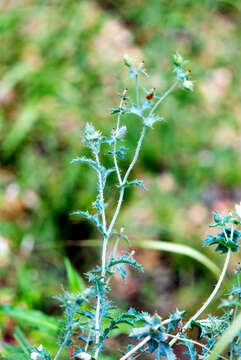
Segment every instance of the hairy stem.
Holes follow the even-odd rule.
[[[106,218],[104,204],[104,199],[103,184],[101,171],[98,171],[99,190],[99,194],[102,206],[102,216],[103,228],[105,234],[106,232]],[[99,157],[97,153],[96,157],[96,161],[98,165],[99,169],[101,167]]]
[[[192,321],[197,319],[199,317],[212,301],[216,295],[218,291],[225,276],[228,266],[230,258],[230,255],[231,253],[229,248],[225,261],[222,272],[218,281],[213,291],[210,295],[209,297],[203,305],[189,320],[185,325],[183,328],[183,332],[184,331],[188,328]],[[174,345],[177,340],[176,336],[169,344],[170,346]]]
[[[121,185],[124,184],[127,180],[130,173],[136,162],[137,161],[141,146],[145,135],[146,129],[146,127],[144,126],[141,133],[137,146],[133,159],[127,170]],[[115,224],[117,218],[119,214],[123,199],[124,193],[125,188],[121,188],[118,202],[115,212],[109,227],[107,232],[107,236],[109,237],[112,231]]]
[[[99,194],[102,206],[102,216],[103,228],[105,235],[106,233],[106,218],[104,204],[104,200],[103,183],[101,171],[98,171],[99,190]],[[95,319],[96,342],[97,345],[99,342],[101,328],[100,330],[100,315],[101,297],[99,293],[98,293],[97,297],[97,301]],[[108,237],[104,236],[103,246],[102,251],[101,276],[105,276],[106,253],[106,250],[108,241]],[[98,165],[99,169],[100,167],[100,162],[98,154],[96,156],[96,161]]]
[[[59,349],[54,358],[54,360],[57,360],[64,349],[69,338],[71,334],[71,330],[69,330],[66,334],[64,340]]]

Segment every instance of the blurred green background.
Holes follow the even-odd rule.
[[[59,293],[61,283],[67,288],[64,258],[68,257],[76,270],[82,274],[91,268],[99,258],[99,248],[78,247],[80,240],[95,239],[99,236],[89,222],[77,221],[69,216],[71,211],[89,209],[96,193],[96,174],[85,166],[70,165],[70,160],[83,152],[80,136],[86,121],[91,122],[106,135],[112,130],[114,118],[110,115],[110,108],[118,106],[118,94],[126,85],[133,94],[133,83],[126,83],[127,72],[122,63],[123,54],[129,53],[137,62],[143,60],[150,77],[142,79],[142,86],[163,91],[173,82],[171,56],[176,50],[189,59],[196,90],[191,94],[178,88],[158,111],[167,120],[148,132],[133,178],[143,178],[149,191],[135,190],[128,191],[118,225],[124,225],[130,239],[161,240],[185,244],[203,252],[221,267],[223,258],[211,249],[202,248],[203,237],[208,233],[212,210],[226,212],[233,209],[235,203],[241,201],[241,179],[240,54],[238,50],[240,42],[240,2],[227,0],[111,0],[93,1],[55,0],[51,1],[24,0],[20,1],[2,1],[0,5],[0,225],[0,305],[8,304],[17,308],[39,311],[58,318],[61,312],[53,296]],[[130,273],[125,286],[117,278],[113,284],[115,298],[122,308],[134,305],[138,310],[157,311],[164,317],[177,306],[193,311],[212,289],[215,281],[212,273],[195,261],[183,256],[150,250],[137,250],[137,258],[146,270],[144,274]],[[39,331],[25,322],[17,321],[0,312],[1,348],[6,343],[14,345],[13,331],[16,324],[21,326],[32,344],[47,343],[50,350],[55,350],[55,335],[50,336],[47,331]],[[139,119],[127,118],[128,131],[127,144],[129,151],[123,163],[124,168],[131,159],[140,130]],[[106,193],[109,198],[111,213],[118,193],[109,187]],[[232,259],[233,268],[240,257],[236,255]],[[107,158],[107,162],[111,167],[111,159]]]

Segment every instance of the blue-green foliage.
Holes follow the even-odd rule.
[[[219,213],[214,213],[214,221],[216,222],[209,227],[215,227],[223,229],[219,234],[215,236],[209,234],[204,241],[204,246],[209,246],[217,244],[216,251],[220,251],[222,253],[227,253],[229,249],[233,252],[237,252],[239,247],[239,240],[241,237],[241,232],[235,229],[234,228],[234,224],[241,224],[240,220],[234,217],[230,214],[222,217]],[[228,224],[232,224],[232,228],[226,225]]]
[[[184,328],[181,321],[186,312],[176,309],[164,322],[158,314],[152,315],[145,312],[139,312],[132,308],[127,311],[122,311],[116,307],[108,297],[111,288],[110,284],[112,276],[118,271],[124,281],[127,275],[126,265],[143,272],[142,266],[134,259],[134,251],[125,253],[121,255],[116,251],[120,240],[124,239],[128,244],[128,239],[124,233],[124,228],[118,230],[115,223],[118,216],[123,199],[125,189],[137,186],[145,189],[143,182],[137,179],[129,181],[128,177],[137,159],[147,128],[152,128],[155,123],[164,119],[155,114],[158,106],[178,85],[187,90],[193,90],[193,83],[190,78],[190,72],[183,68],[186,62],[178,52],[173,56],[174,70],[176,81],[162,96],[158,96],[155,90],[150,91],[151,97],[140,98],[139,81],[139,75],[147,76],[143,62],[135,68],[134,61],[128,56],[124,56],[124,62],[129,70],[128,78],[136,78],[136,100],[134,101],[127,97],[127,89],[120,95],[120,108],[112,108],[111,113],[117,117],[116,128],[113,128],[109,136],[105,136],[90,123],[86,124],[82,139],[85,146],[91,154],[75,158],[71,163],[82,163],[87,164],[96,171],[97,192],[96,197],[92,204],[96,211],[92,214],[88,211],[74,211],[71,215],[80,216],[92,222],[99,231],[103,237],[101,264],[86,274],[90,286],[82,292],[75,295],[65,292],[63,296],[58,297],[65,314],[61,333],[59,339],[60,349],[53,360],[57,360],[63,349],[70,346],[74,356],[86,360],[93,358],[97,360],[105,348],[107,339],[120,332],[122,326],[128,327],[131,340],[143,341],[137,349],[130,343],[127,348],[127,353],[122,351],[125,359],[129,358],[129,351],[133,352],[133,359],[143,354],[154,353],[157,360],[164,358],[168,360],[175,360],[176,356],[169,338],[175,338],[183,344],[187,350],[186,355],[192,360],[196,359],[198,355],[193,343],[184,332],[188,327],[192,330],[195,326],[199,331],[198,339],[204,339],[206,345],[201,347],[203,356],[207,355],[217,341],[230,324],[231,318],[229,312],[225,311],[223,316],[219,318],[209,315],[206,319],[190,321]],[[209,235],[204,241],[204,245],[217,245],[216,251],[225,253],[230,250],[235,253],[238,249],[241,232],[234,228],[235,225],[241,225],[241,221],[230,214],[225,216],[215,213],[213,227],[221,228],[221,232],[217,236]],[[118,166],[118,157],[123,158],[127,149],[120,145],[124,140],[127,130],[127,126],[120,123],[124,114],[128,114],[141,119],[143,128],[137,144],[134,156],[124,176]],[[116,175],[119,198],[115,212],[109,226],[105,212],[107,208],[104,198],[108,177],[112,173]],[[222,307],[235,308],[235,317],[240,306],[241,287],[239,279],[237,284],[227,294],[236,298],[222,303]],[[46,360],[52,360],[42,347],[31,349],[34,354]],[[105,168],[103,163],[102,149],[105,155],[113,155],[113,168]],[[236,356],[239,352],[240,335],[238,333],[231,346],[232,353]],[[115,238],[115,245],[113,251],[108,255],[108,242],[111,237]]]

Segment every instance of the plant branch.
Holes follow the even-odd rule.
[[[102,216],[103,228],[105,234],[106,232],[106,219],[104,203],[104,197],[103,186],[102,175],[100,170],[98,170],[98,174],[99,188],[99,194],[102,206]],[[96,155],[96,161],[98,165],[98,169],[99,168],[101,167],[99,157],[97,153]]]
[[[132,161],[127,170],[122,183],[123,185],[127,180],[129,175],[136,162],[138,158],[141,147],[146,131],[146,126],[143,126],[142,130],[137,146],[135,153],[135,154]]]
[[[99,193],[102,209],[102,218],[104,234],[106,234],[106,217],[105,213],[104,200],[103,183],[101,171],[99,169],[98,173],[99,189]],[[99,293],[98,293],[97,297],[97,301],[95,317],[95,322],[96,340],[96,344],[100,343],[99,342],[100,334],[100,315],[101,297]],[[104,236],[103,246],[102,251],[101,274],[103,276],[105,276],[106,258],[106,250],[108,242],[108,237]],[[98,165],[98,168],[100,168],[100,162],[98,154],[96,156],[96,161]]]
[[[152,115],[157,108],[160,104],[161,102],[165,100],[165,99],[176,87],[178,83],[178,81],[176,81],[164,94],[160,97],[151,110],[149,114],[149,116]]]
[[[65,347],[71,333],[71,330],[68,330],[65,336],[64,340],[59,349],[54,358],[54,360],[57,360],[64,349],[64,347]]]
[[[127,180],[129,175],[137,160],[140,150],[145,134],[146,130],[146,127],[144,126],[141,133],[137,146],[133,159],[131,163],[128,168],[123,180],[122,183],[124,185]],[[121,188],[118,202],[114,215],[108,229],[107,233],[107,237],[109,237],[112,231],[119,213],[122,203],[125,189],[123,188]]]
[[[229,248],[225,261],[222,272],[218,281],[213,291],[209,297],[203,305],[189,320],[185,325],[183,328],[183,332],[184,331],[188,328],[192,321],[197,319],[199,317],[212,301],[216,295],[218,291],[225,276],[228,266],[230,258],[230,255],[231,253]],[[172,346],[177,340],[175,337],[170,343],[169,345]]]

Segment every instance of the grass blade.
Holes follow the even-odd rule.
[[[69,286],[69,290],[74,293],[77,292],[83,292],[86,287],[83,280],[82,279],[75,269],[74,269],[69,260],[70,259],[65,258],[65,264],[67,275]]]

